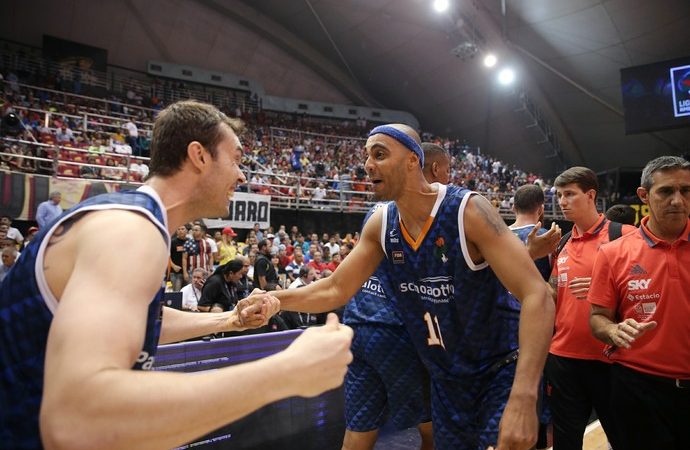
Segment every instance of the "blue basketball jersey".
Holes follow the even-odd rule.
[[[392,296],[395,292],[390,285],[383,263],[382,263],[348,303],[344,311],[343,318],[343,323],[348,324],[366,324],[375,323],[400,326],[403,324],[397,312],[388,297]],[[379,208],[386,207],[386,203],[377,203],[367,214],[363,222],[363,226],[375,211]]]
[[[167,230],[165,210],[157,194],[149,187],[145,186],[136,191],[126,191],[101,195],[89,199],[68,210],[39,232],[23,252],[2,283],[0,291],[0,336],[3,343],[0,348],[0,442],[8,448],[41,448],[38,422],[39,410],[42,397],[45,353],[49,329],[55,312],[59,305],[49,288],[43,271],[44,255],[51,236],[62,223],[86,212],[107,209],[122,209],[142,213],[159,228],[165,242],[169,245],[170,237]],[[149,303],[145,341],[133,369],[148,369],[152,367],[160,333],[161,307],[163,287]]]
[[[541,258],[534,261],[538,269],[545,281],[548,281],[551,271],[551,264],[548,256]],[[527,246],[528,234],[535,228],[535,224],[518,227],[510,227],[511,231]],[[548,231],[544,228],[541,228],[537,232],[538,237]]]
[[[394,303],[432,377],[442,379],[457,379],[467,376],[480,375],[495,364],[497,360],[518,348],[517,331],[519,320],[519,308],[509,296],[487,263],[475,264],[470,259],[465,238],[463,216],[466,203],[474,193],[462,188],[437,184],[438,192],[437,199],[430,216],[420,236],[414,243],[401,222],[398,210],[393,201],[383,211],[383,225],[380,238],[386,255],[385,267],[395,292]]]

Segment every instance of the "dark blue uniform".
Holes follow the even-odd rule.
[[[420,236],[414,242],[401,223],[396,205],[392,201],[383,212],[382,244],[386,255],[385,269],[395,290],[394,303],[431,377],[431,404],[434,427],[434,444],[437,449],[482,449],[497,442],[498,424],[509,395],[514,376],[515,364],[508,363],[518,348],[519,303],[510,296],[486,263],[476,265],[470,259],[465,238],[463,218],[464,208],[472,193],[459,187],[438,185],[439,192],[433,210]]]
[[[351,348],[353,360],[349,367],[345,380],[345,404],[346,426],[350,431],[365,432],[380,428],[389,417],[396,428],[403,429],[431,420],[425,395],[429,388],[426,373],[397,312],[390,299],[393,290],[384,271],[378,268],[346,306],[342,321],[354,329],[354,336]],[[365,219],[365,223],[376,208],[386,204],[379,204],[372,209]]]
[[[58,226],[68,220],[89,211],[108,209],[125,209],[145,214],[160,230],[164,241],[169,245],[170,239],[165,222],[165,211],[156,194],[147,186],[139,190],[106,194],[91,198],[65,212],[47,227],[41,230],[23,252],[21,256],[2,283],[0,290],[0,337],[3,343],[0,348],[0,447],[15,449],[33,449],[41,447],[38,419],[43,390],[44,364],[48,332],[55,312],[59,304],[48,288],[43,271],[43,259],[48,242]],[[160,333],[161,303],[163,292],[162,287],[149,304],[145,339],[139,356],[132,369],[148,369],[152,367]]]

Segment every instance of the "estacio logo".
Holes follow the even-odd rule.
[[[660,294],[657,292],[653,293],[641,294],[634,294],[628,293],[626,297],[628,301],[636,301],[653,300],[657,300],[661,298]]]

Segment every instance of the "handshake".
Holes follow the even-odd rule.
[[[297,375],[293,383],[288,383],[292,388],[290,394],[308,397],[315,396],[341,385],[347,371],[347,367],[353,358],[350,349],[353,333],[352,328],[339,323],[337,315],[330,313],[324,326],[308,328],[285,350],[273,357],[280,359],[280,365],[286,369],[286,373]],[[256,289],[248,297],[240,301],[232,312],[239,330],[259,327],[265,325],[280,309],[280,301],[269,293]]]

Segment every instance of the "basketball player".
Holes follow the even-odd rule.
[[[345,380],[345,403],[346,431],[343,446],[343,450],[364,450],[373,449],[380,429],[388,418],[398,430],[417,426],[421,439],[421,449],[433,449],[433,441],[431,419],[428,407],[428,375],[422,365],[398,312],[389,298],[394,295],[395,290],[391,287],[385,270],[379,268],[367,281],[347,305],[344,312],[343,322],[351,327],[355,333],[352,345],[353,361],[350,365]],[[450,177],[450,156],[444,148],[432,143],[422,143],[425,165],[423,169],[425,179],[431,183],[448,184]],[[382,207],[386,203],[379,203],[367,215],[364,224],[377,207]]]
[[[422,170],[424,163],[419,136],[409,127],[399,124],[376,127],[371,131],[366,146],[368,156],[365,166],[378,200],[394,200],[375,212],[365,226],[359,243],[332,276],[297,291],[275,292],[284,309],[314,312],[331,310],[345,303],[382,262],[395,290],[395,304],[420,356],[430,373],[434,446],[439,449],[479,449],[498,442],[499,449],[528,449],[535,443],[537,435],[536,405],[539,382],[552,331],[554,308],[545,284],[522,243],[514,237],[493,207],[482,197],[465,189],[426,182]],[[517,313],[505,308],[501,283],[521,301],[519,340],[521,356],[517,359],[518,340],[505,325]]]
[[[295,395],[312,396],[341,385],[350,357],[351,330],[331,315],[325,327],[306,331],[287,350],[259,361],[202,373],[184,374],[140,371],[152,367],[157,345],[212,333],[260,326],[278,309],[276,300],[266,293],[255,293],[242,302],[243,312],[196,314],[161,307],[162,283],[167,266],[171,231],[199,217],[228,215],[228,203],[237,183],[246,181],[239,167],[243,149],[237,136],[241,125],[209,105],[187,100],[170,106],[159,114],[154,125],[149,179],[141,189],[96,196],[70,209],[38,233],[3,283],[0,292],[0,368],[0,444],[5,448],[168,448],[177,447],[274,401]]]

